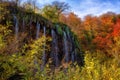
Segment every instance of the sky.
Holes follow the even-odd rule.
[[[54,1],[64,2],[68,3],[70,7],[70,11],[72,11],[73,12],[81,18],[82,18],[87,15],[90,14],[95,15],[93,16],[98,16],[104,13],[109,12],[114,12],[118,14],[120,13],[120,0],[35,0],[37,1],[37,5],[39,5],[41,7],[45,5],[46,4],[48,4]]]

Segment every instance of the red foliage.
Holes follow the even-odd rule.
[[[119,18],[114,26],[113,25],[114,29],[112,35],[115,37],[120,36],[120,20]]]
[[[99,49],[105,49],[109,48],[109,47],[112,43],[111,37],[112,39],[111,34],[109,34],[105,37],[97,36],[97,37],[93,39],[93,43],[97,45],[95,46]]]

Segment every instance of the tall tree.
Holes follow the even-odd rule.
[[[59,17],[61,13],[69,9],[70,6],[66,3],[64,2],[53,1],[55,2],[52,2],[52,6],[55,7],[55,8],[57,12],[56,12]]]
[[[55,1],[53,2],[51,3],[53,4],[49,4],[45,6],[42,10],[42,15],[48,19],[54,22],[58,22],[59,20],[60,14],[67,10],[68,8],[69,10],[69,7],[67,3]]]
[[[70,12],[70,13],[66,15],[64,14],[63,13],[60,17],[60,22],[67,24],[74,32],[79,32],[81,27],[79,26],[81,26],[81,22],[82,22],[80,18],[75,14],[72,12]]]

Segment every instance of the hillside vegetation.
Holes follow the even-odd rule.
[[[32,2],[27,2],[21,5],[17,1],[5,1],[1,0],[0,5],[0,80],[120,80],[120,14],[116,14],[112,12],[109,12],[97,17],[98,16],[87,15],[82,21],[78,16],[72,12],[67,13],[67,15],[63,13],[69,9],[69,5],[63,2],[57,2],[57,1],[47,5],[40,9]]]

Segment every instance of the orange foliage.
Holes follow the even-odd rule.
[[[81,23],[81,19],[77,17],[79,16],[76,15],[72,12],[67,15],[63,15],[65,14],[60,15],[60,22],[64,23],[70,26],[71,27],[76,27],[80,25]]]
[[[115,37],[120,36],[120,20],[119,18],[114,26],[114,29],[112,35]]]
[[[67,23],[67,19],[65,15],[63,14],[61,14],[59,18],[59,21],[63,23]]]
[[[82,22],[81,19],[79,17],[72,12],[71,12],[67,15],[62,14],[59,19],[60,19],[60,21],[68,25],[69,25],[69,26],[72,30],[73,31],[77,34],[80,39],[82,47],[84,48],[84,50],[92,49],[96,48],[94,49],[105,51],[111,48],[109,47],[114,44],[115,40],[114,42],[114,37],[116,37],[120,36],[120,20],[119,16],[114,13],[110,12],[103,14],[102,15],[98,17],[90,15],[85,16],[84,20]]]
[[[105,37],[97,36],[97,37],[93,39],[93,43],[96,44],[97,49],[104,50],[104,49],[108,49],[111,44],[112,44],[111,35],[110,34]]]
[[[81,23],[80,17],[79,19],[78,16],[71,12],[68,16],[67,19],[67,24],[70,26],[76,27],[80,25],[79,24]]]
[[[90,15],[87,15],[85,18],[84,22],[84,26],[86,30],[91,30],[89,29],[96,30],[97,29],[99,25],[99,21],[97,17],[94,17]]]
[[[81,24],[82,22],[80,18],[72,12],[70,12],[70,13],[66,15],[67,14],[64,14],[60,15],[59,21],[68,25],[71,29],[73,31],[78,35],[81,34],[82,30]]]
[[[100,16],[100,20],[103,26],[104,26],[108,27],[109,25],[109,27],[113,25],[113,19],[115,16],[115,14],[111,12],[109,12]]]

